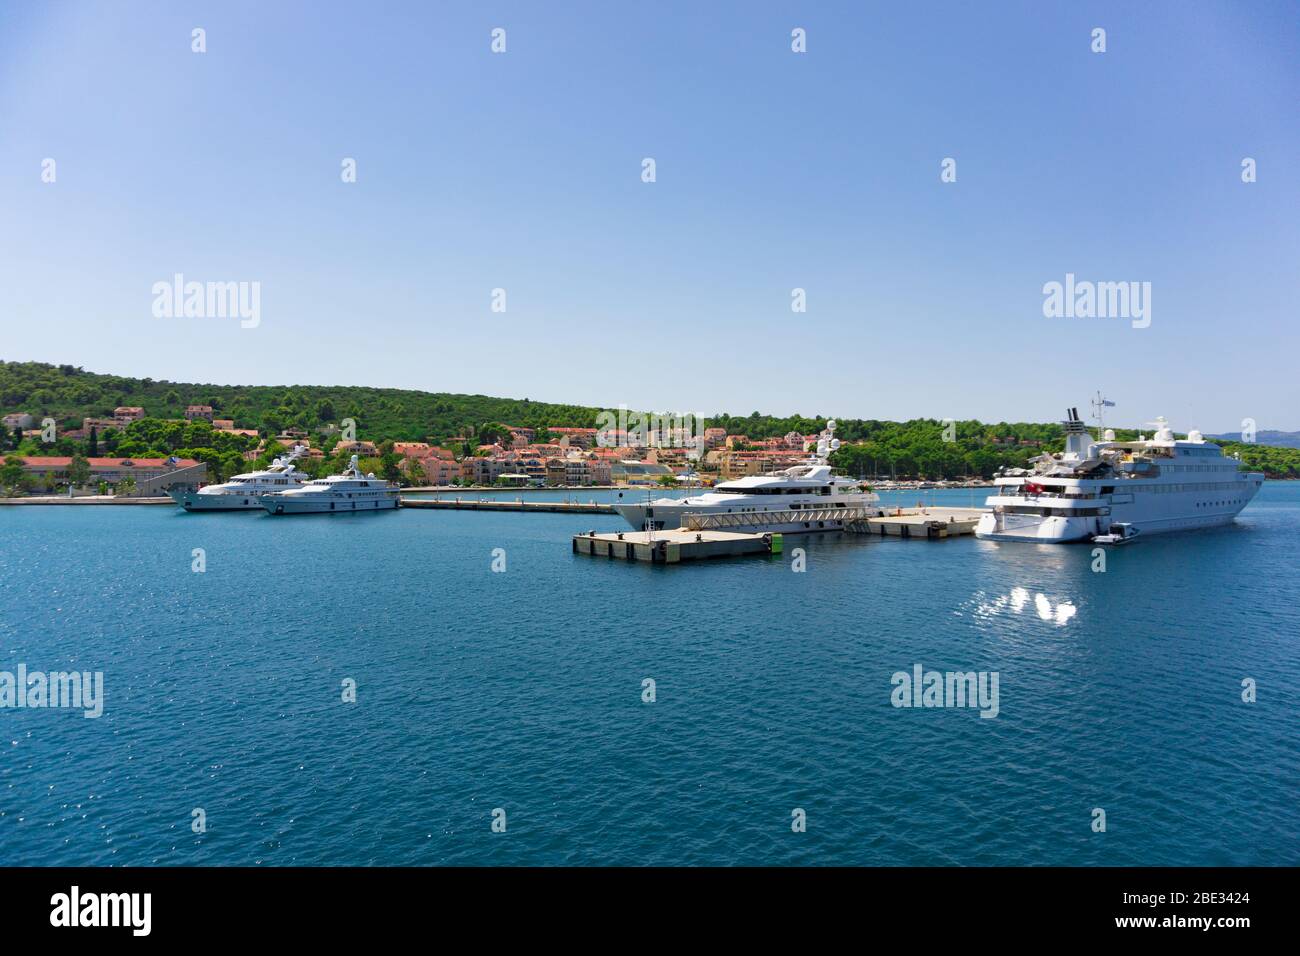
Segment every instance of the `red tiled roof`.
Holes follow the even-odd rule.
[[[166,465],[166,459],[114,458],[93,457],[86,460],[93,467],[122,467],[128,460],[134,467],[157,468]],[[46,467],[51,468],[66,467],[71,464],[72,458],[59,456],[21,456],[25,465],[32,467]],[[179,459],[174,467],[181,468],[197,465],[199,461],[188,459]]]

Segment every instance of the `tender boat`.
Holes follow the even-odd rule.
[[[271,515],[284,515],[318,513],[351,513],[395,509],[400,503],[398,486],[392,482],[376,478],[373,473],[363,474],[360,469],[358,456],[353,455],[347,469],[341,474],[311,481],[298,488],[264,495],[260,499],[261,506]]]
[[[1109,532],[1105,534],[1097,535],[1092,538],[1093,543],[1098,544],[1115,546],[1130,543],[1138,536],[1139,530],[1131,524],[1122,522],[1111,524]]]

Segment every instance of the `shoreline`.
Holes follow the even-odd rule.
[[[54,505],[90,505],[94,506],[121,505],[153,505],[176,504],[170,497],[137,497],[89,496],[73,497],[53,495],[40,496],[0,497],[0,505],[26,505],[31,506]]]

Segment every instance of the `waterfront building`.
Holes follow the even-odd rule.
[[[512,458],[508,455],[506,463],[511,471],[526,474],[533,484],[541,485],[546,483],[546,459],[530,455],[518,455]]]
[[[728,451],[718,455],[718,466],[721,477],[726,480],[749,476],[769,474],[791,467],[799,463],[798,457],[792,454],[782,452],[748,451]]]
[[[462,476],[461,465],[453,459],[430,453],[422,457],[405,457],[401,463],[403,469],[409,471],[411,462],[417,462],[425,475],[420,483],[430,485],[449,485]]]
[[[566,486],[571,487],[584,486],[590,483],[589,473],[586,461],[578,457],[566,458],[552,458],[546,461],[546,484],[553,486]]]
[[[630,459],[620,459],[611,463],[611,484],[631,486],[655,486],[659,484],[662,477],[673,477],[673,472],[667,466]]]
[[[597,428],[561,427],[548,427],[547,431],[555,440],[562,443],[566,438],[569,446],[584,449],[591,447],[596,442]]]
[[[103,480],[112,486],[130,476],[135,479],[138,493],[162,494],[172,485],[167,479],[185,469],[192,469],[176,479],[186,483],[197,484],[206,479],[206,465],[193,459],[142,459],[94,457],[87,459],[91,474],[88,484],[92,486]],[[26,456],[22,458],[24,474],[31,479],[34,489],[52,491],[68,483],[68,471],[73,458],[65,456]]]
[[[507,471],[505,462],[497,458],[477,456],[472,456],[464,459],[460,462],[460,477],[476,485],[489,485],[494,483],[495,479]]]
[[[429,456],[432,452],[431,446],[425,442],[394,442],[394,453],[401,457],[411,459],[411,458],[422,459]]]
[[[519,451],[530,456],[544,459],[554,457],[563,457],[569,452],[567,448],[559,444],[547,443],[543,444],[532,444]]]
[[[608,485],[612,484],[610,460],[596,457],[588,457],[586,461],[589,483],[593,485]]]

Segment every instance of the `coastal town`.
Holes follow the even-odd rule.
[[[190,404],[181,419],[151,419],[142,406],[117,406],[110,415],[83,418],[78,428],[60,430],[53,422],[22,411],[3,415],[6,475],[2,483],[10,494],[110,494],[129,497],[161,496],[177,484],[199,485],[226,478],[244,466],[252,468],[293,452],[301,469],[320,476],[356,455],[364,468],[411,489],[650,487],[691,483],[698,486],[749,476],[777,473],[804,460],[817,441],[817,435],[791,432],[779,437],[755,438],[719,427],[670,426],[651,430],[562,426],[490,426],[440,442],[359,439],[339,425],[326,425],[313,433],[298,427],[273,432],[237,426],[235,419],[221,417],[210,404]],[[185,448],[164,442],[175,454],[122,454],[160,443],[147,436],[168,429],[186,434],[187,445],[226,450],[221,457],[188,455]],[[883,485],[902,487],[984,487],[983,481],[926,481],[887,475],[875,476]]]

